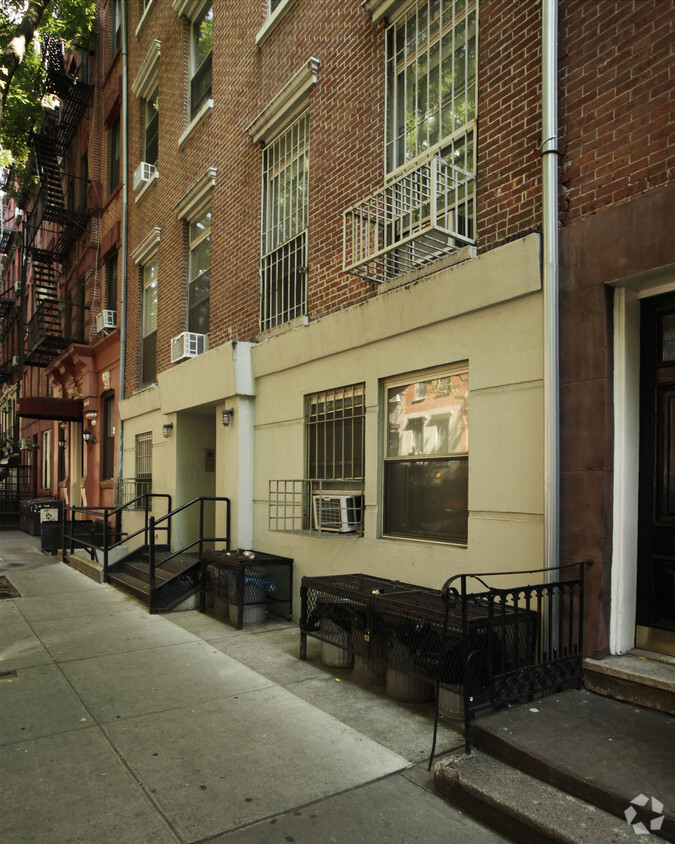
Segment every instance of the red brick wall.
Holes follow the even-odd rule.
[[[258,332],[260,236],[261,151],[246,132],[251,122],[312,55],[321,61],[318,79],[309,96],[310,140],[308,314],[312,320],[374,296],[370,285],[342,272],[343,211],[383,185],[384,77],[384,21],[374,25],[359,0],[296,0],[274,30],[257,46],[254,38],[265,20],[262,0],[215,4],[213,50],[213,108],[180,148],[177,141],[187,125],[188,51],[189,25],[167,2],[154,4],[138,37],[134,34],[139,18],[137,4],[129,3],[129,79],[132,83],[153,39],[161,39],[159,178],[138,204],[130,187],[129,246],[132,251],[155,225],[161,226],[159,299],[158,372],[169,365],[169,342],[187,326],[187,257],[185,224],[177,219],[172,207],[209,166],[218,168],[212,196],[212,225],[210,339],[212,347],[231,339],[254,339]],[[568,223],[608,202],[620,202],[665,183],[673,163],[668,148],[667,126],[672,94],[670,85],[673,2],[669,0],[562,0],[560,9],[561,153],[561,216]],[[477,192],[477,241],[481,252],[540,227],[541,214],[541,4],[527,0],[481,0],[479,14]],[[129,333],[127,389],[136,388],[140,369],[138,330],[141,308],[138,269],[129,262]],[[129,116],[129,179],[140,161],[141,110],[131,94]]]
[[[675,86],[673,82],[673,59],[675,4],[668,0],[564,0],[561,4],[561,24],[564,34],[560,52],[561,112],[562,183],[564,191],[564,221],[573,222],[614,203],[621,203],[667,184],[675,164],[675,145],[671,116],[675,108]]]

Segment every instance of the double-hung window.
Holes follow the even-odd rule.
[[[144,121],[144,150],[143,161],[154,166],[157,164],[158,156],[158,133],[159,123],[158,100],[158,90],[156,87],[149,98],[143,101]]]
[[[461,544],[466,544],[468,533],[468,436],[469,382],[467,364],[390,380],[385,383],[383,505],[383,535]]]
[[[135,436],[135,466],[136,488],[136,496],[152,493],[152,432],[144,432]],[[145,508],[145,503],[139,502],[138,507]]]
[[[157,311],[158,299],[158,264],[156,258],[149,263],[143,266],[142,314],[141,381],[144,386],[155,382],[156,372]]]
[[[107,261],[105,267],[106,288],[105,303],[105,308],[117,312],[118,268],[118,255],[116,250]]]
[[[114,477],[115,437],[115,396],[114,391],[108,391],[102,395],[103,415],[101,455],[101,479],[110,479]]]
[[[112,0],[111,5],[111,50],[113,57],[121,47],[121,27],[122,5],[122,0]]]
[[[118,115],[113,121],[108,131],[108,193],[110,194],[118,187],[120,180],[120,120]]]
[[[211,98],[212,84],[212,43],[213,21],[213,7],[211,2],[207,2],[191,24],[190,60],[191,64],[190,107],[190,116],[191,120],[195,118],[204,104]]]
[[[389,26],[386,33],[386,172],[391,173],[416,158],[437,152],[450,163],[474,172],[476,87],[477,0],[418,0],[408,7],[405,13]]]
[[[263,192],[261,282],[261,330],[267,330],[306,313],[307,281],[306,277],[309,157],[309,118],[306,112],[263,150]]]
[[[211,214],[210,210],[205,212],[196,220],[189,225],[189,279],[188,302],[188,331],[207,335],[209,331],[210,266],[210,250]]]

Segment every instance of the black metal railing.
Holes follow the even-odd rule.
[[[204,568],[203,556],[205,544],[225,543],[225,551],[230,549],[231,505],[230,499],[226,497],[210,497],[200,496],[156,519],[152,515],[149,520],[149,544],[148,548],[150,571],[149,608],[150,613],[155,612],[157,552],[155,538],[155,530],[170,529],[172,521],[177,515],[197,506],[199,507],[199,533],[198,537],[176,550],[163,557],[162,564],[189,551],[197,546],[200,561],[202,561],[202,577]],[[204,536],[204,506],[207,502],[220,503],[225,503],[225,536],[218,536],[208,537]],[[166,528],[161,526],[166,522]]]
[[[151,515],[154,500],[165,500],[167,510],[171,511],[171,496],[167,494],[145,493],[118,507],[93,507],[65,506],[64,511],[63,538],[62,544],[64,560],[74,553],[76,548],[81,548],[88,552],[92,559],[96,558],[103,565],[103,581],[108,582],[110,552],[139,538],[138,548],[150,547]],[[139,509],[144,509],[143,525],[136,531],[129,533],[124,530],[123,517],[126,512],[137,514]],[[158,529],[165,533],[167,546],[171,544],[171,521],[166,526]],[[155,542],[154,526],[151,534]]]
[[[448,618],[459,610],[461,618],[461,644],[463,709],[466,753],[471,752],[471,722],[476,715],[535,695],[560,690],[565,684],[582,681],[583,658],[584,571],[590,560],[546,569],[457,575],[447,580],[441,591],[446,613],[443,635],[445,650],[450,642],[457,648],[456,638],[448,634]],[[440,663],[435,685],[443,684]],[[479,591],[469,591],[469,583],[485,587]],[[501,585],[516,578],[515,586]],[[497,579],[500,585],[491,585],[487,581]]]

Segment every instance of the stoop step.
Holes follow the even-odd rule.
[[[675,659],[671,657],[656,657],[653,653],[643,657],[640,651],[634,651],[628,654],[597,660],[588,658],[584,660],[584,683],[586,688],[593,692],[653,709],[675,715]]]
[[[475,751],[468,755],[454,755],[437,763],[435,767],[434,782],[436,791],[453,804],[522,844],[618,844],[637,840],[633,828],[623,820],[481,752]],[[663,840],[652,832],[648,840],[655,843]]]

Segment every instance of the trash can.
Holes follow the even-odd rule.
[[[59,522],[62,520],[62,502],[54,499],[29,499],[20,502],[20,529],[32,536],[40,536],[42,519],[41,515],[42,511],[47,510],[51,511],[48,521]]]

